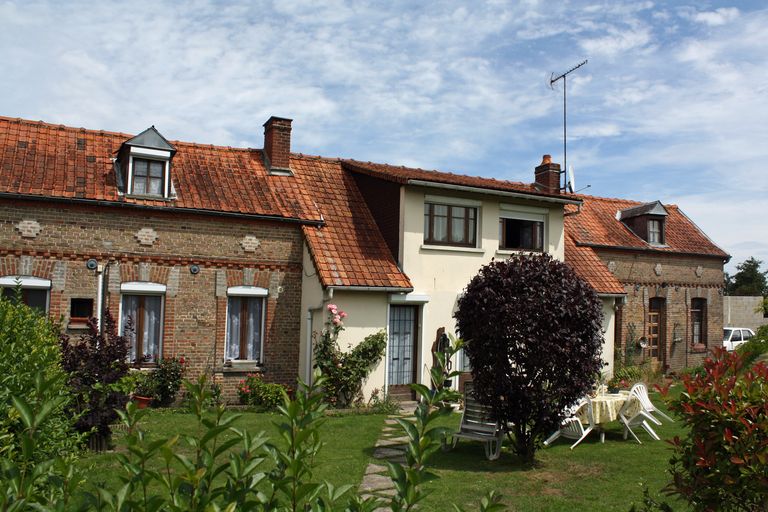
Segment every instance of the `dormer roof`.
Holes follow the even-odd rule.
[[[124,145],[138,147],[168,151],[172,153],[176,153],[176,149],[153,125],[137,135],[124,142]]]
[[[668,212],[660,201],[652,202],[624,209],[619,211],[619,220],[623,221],[627,219],[645,215],[664,216],[668,216]]]

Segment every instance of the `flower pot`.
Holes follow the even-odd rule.
[[[151,402],[152,398],[150,397],[141,396],[137,395],[132,396],[132,401],[136,404],[138,409],[143,409],[149,406]]]

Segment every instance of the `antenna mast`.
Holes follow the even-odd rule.
[[[561,79],[563,80],[563,135],[564,157],[564,164],[560,174],[565,173],[568,168],[567,165],[567,114],[567,75],[588,63],[586,59],[558,76],[555,76],[553,71],[550,78],[550,88],[554,89],[554,84]]]

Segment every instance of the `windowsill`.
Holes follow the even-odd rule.
[[[421,250],[436,251],[461,252],[479,254],[485,253],[485,250],[482,248],[474,247],[470,247],[442,245],[432,245],[422,244],[420,247]]]
[[[652,247],[655,248],[669,248],[668,244],[662,243],[646,242]]]
[[[542,254],[546,252],[544,251],[534,250],[522,249],[498,249],[495,254],[502,255],[527,254]]]
[[[69,330],[87,330],[88,328],[88,323],[86,322],[82,322],[78,321],[76,322],[69,322],[67,326],[68,331]]]
[[[706,345],[702,344],[695,344],[691,346],[691,352],[694,353],[705,353],[707,352]]]
[[[176,200],[176,197],[165,197],[161,195],[141,194],[136,194],[130,193],[132,194],[125,194],[124,198],[133,199],[150,200],[170,202]]]
[[[222,370],[225,373],[241,373],[258,372],[263,373],[264,369],[262,365],[259,361],[243,360],[229,360],[224,363]]]

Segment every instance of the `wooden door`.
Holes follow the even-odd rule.
[[[663,362],[664,358],[665,344],[665,300],[662,298],[652,298],[649,303],[648,318],[647,324],[648,328],[647,336],[648,342],[648,354],[654,362]]]
[[[408,384],[416,382],[418,338],[418,306],[390,306],[390,314],[388,360],[388,394],[403,399],[413,399],[413,394]]]

